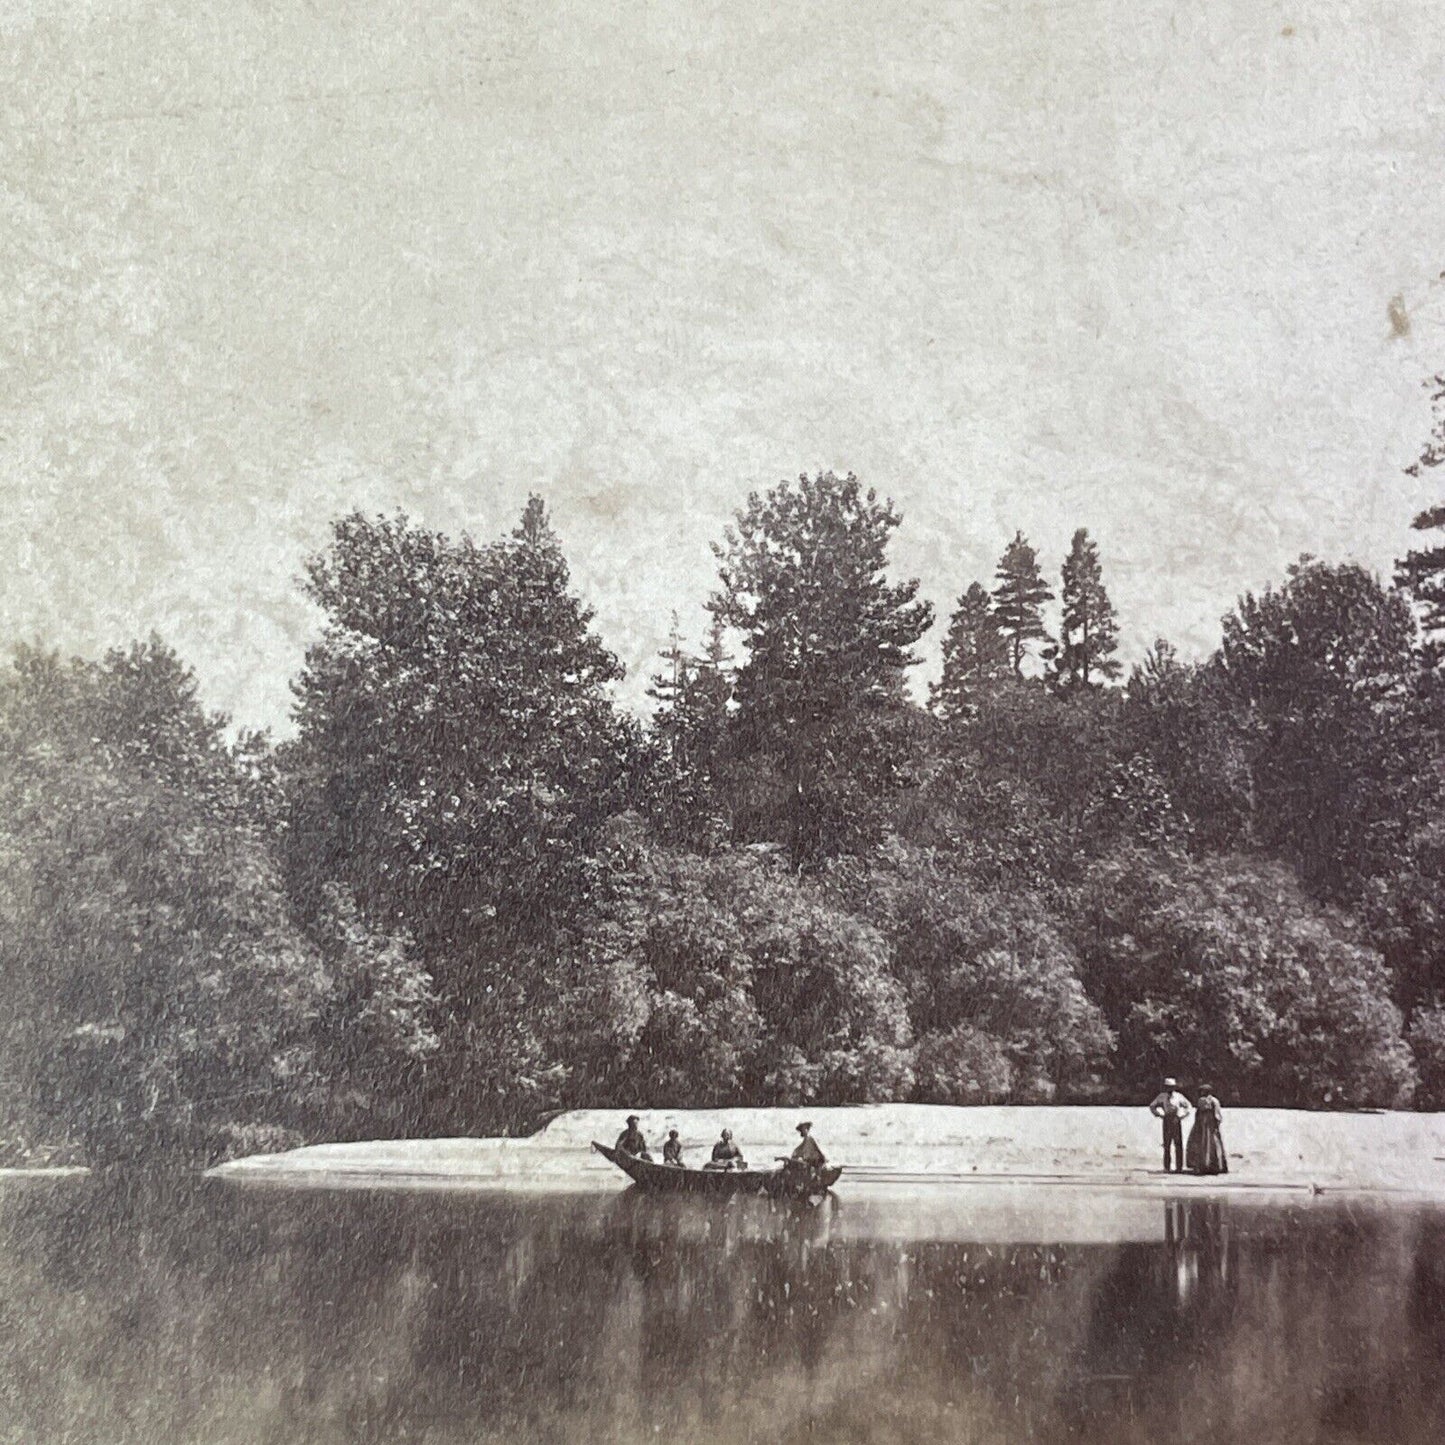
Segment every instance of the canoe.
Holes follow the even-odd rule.
[[[813,1173],[785,1169],[724,1171],[673,1167],[640,1159],[594,1141],[591,1148],[615,1165],[644,1191],[725,1197],[737,1195],[766,1195],[776,1198],[822,1198],[843,1173],[841,1166],[829,1166]]]

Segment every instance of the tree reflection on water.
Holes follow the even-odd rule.
[[[1144,1441],[1389,1439],[1399,1445],[1445,1437],[1443,1216],[1423,1209],[1312,1201],[1283,1206],[1194,1197],[1151,1202],[1148,1228],[1139,1226],[1138,1202],[1093,1195],[1097,1241],[1028,1242],[1028,1198],[988,1237],[969,1238],[967,1198],[936,1207],[940,1226],[930,1238],[928,1203],[831,1199],[815,1211],[751,1200],[722,1205],[622,1195],[517,1197],[142,1186],[99,1180],[0,1192],[0,1320],[6,1341],[0,1397],[0,1440],[274,1442],[544,1440]]]

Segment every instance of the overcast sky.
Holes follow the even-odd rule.
[[[901,506],[896,570],[918,577],[943,614],[1021,527],[1054,572],[1076,525],[1097,536],[1131,660],[1159,633],[1200,654],[1238,592],[1275,580],[1302,550],[1387,570],[1433,485],[1401,476],[1429,427],[1423,378],[1445,364],[1445,29],[1436,3],[1100,0],[543,3],[305,0],[19,0],[7,6],[0,60],[0,641],[36,639],[85,654],[156,628],[198,669],[207,701],[246,724],[287,728],[288,681],[317,625],[295,579],[338,512],[402,508],[433,527],[487,538],[511,528],[530,489],[543,493],[602,634],[627,663],[635,702],[674,607],[695,633],[714,568],[708,545],[749,490],[819,466],[854,470]]]

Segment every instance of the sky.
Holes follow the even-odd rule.
[[[1403,475],[1431,427],[1424,379],[1445,366],[1445,32],[1434,4],[1375,0],[1055,0],[547,3],[543,0],[16,0],[5,9],[0,88],[0,644],[31,640],[87,656],[155,629],[197,669],[204,699],[242,725],[289,731],[289,683],[320,623],[297,581],[337,514],[402,510],[431,528],[488,539],[512,528],[530,491],[543,494],[600,633],[629,668],[621,698],[637,706],[673,613],[698,637],[716,568],[709,547],[749,491],[818,468],[854,471],[900,507],[895,574],[918,577],[942,616],[1022,528],[1053,575],[1079,525],[1097,537],[1129,661],[1160,634],[1203,656],[1238,594],[1279,580],[1302,552],[1388,570],[1440,481]]]

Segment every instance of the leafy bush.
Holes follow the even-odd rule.
[[[1085,1086],[1107,1059],[1113,1040],[1097,1005],[1085,994],[1073,948],[1038,895],[974,885],[946,852],[893,844],[864,872],[836,872],[834,885],[858,912],[875,920],[892,950],[891,971],[905,990],[913,1028],[920,1038],[945,1039],[964,1028],[994,1040],[1009,1065],[1008,1094],[1017,1099],[1040,1103]]]
[[[1416,1102],[1420,1107],[1437,1110],[1445,1109],[1445,1004],[1437,1004],[1417,1011],[1411,1023],[1408,1038],[1420,1076],[1420,1086]]]
[[[612,1020],[635,1009],[633,1029],[597,1031],[576,1055],[583,1098],[598,1098],[601,1072],[617,1054],[626,1064],[609,1082],[620,1097],[696,1106],[734,1102],[865,1102],[905,1096],[911,1084],[911,1036],[903,992],[891,974],[887,945],[873,927],[829,902],[817,889],[785,871],[779,860],[745,849],[703,858],[654,848],[632,821],[615,828],[610,893],[602,921],[584,946],[591,974],[613,978],[615,998],[628,1000],[611,1011]]]
[[[999,1040],[968,1023],[962,1023],[947,1031],[926,1034],[917,1046],[915,1069],[915,1098],[921,1102],[962,1105],[994,1104],[1009,1100],[1013,1087],[1013,1069]]]
[[[1397,1106],[1409,1102],[1417,1080],[1381,956],[1357,942],[1346,918],[1311,901],[1287,867],[1233,856],[1188,860],[1177,855],[1130,852],[1097,867],[1076,930],[1089,984],[1118,1032],[1118,1064],[1122,1082],[1137,1090],[1149,1090],[1166,1071],[1210,1078],[1237,1101],[1305,1107]]]

